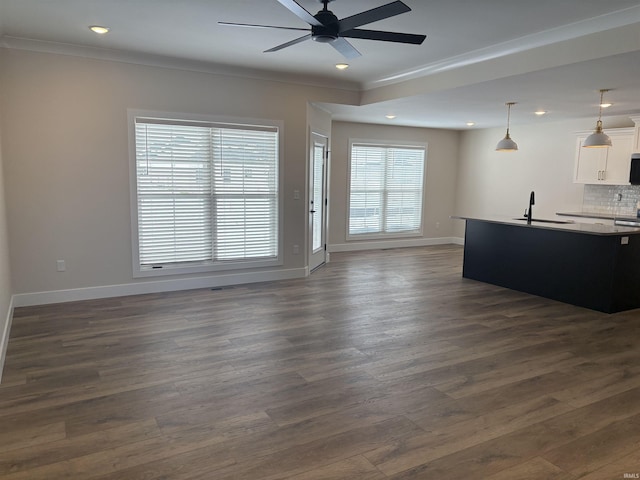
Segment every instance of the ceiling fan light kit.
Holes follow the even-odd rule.
[[[509,131],[510,123],[510,112],[511,106],[516,104],[516,102],[507,102],[508,111],[507,128],[505,137],[500,141],[498,143],[496,147],[496,151],[517,151],[518,149],[516,142],[511,139]]]
[[[285,29],[311,31],[303,36],[266,50],[265,53],[275,52],[310,39],[320,43],[327,43],[347,59],[353,59],[362,55],[346,38],[352,38],[420,45],[427,35],[409,34],[405,33],[360,29],[358,27],[411,11],[410,7],[398,0],[339,20],[335,14],[328,9],[328,3],[333,0],[321,0],[324,9],[313,15],[294,0],[278,0],[278,2],[299,18],[310,25],[310,29],[264,25],[244,24],[225,22],[217,22],[222,25],[245,27]]]
[[[603,96],[605,92],[610,91],[607,89],[601,89],[600,92],[599,116],[597,122],[595,131],[585,139],[582,146],[586,148],[606,148],[612,146],[612,142],[609,136],[604,133],[602,126],[602,122],[601,118],[603,105],[605,105],[603,101]]]

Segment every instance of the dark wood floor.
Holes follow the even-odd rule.
[[[466,479],[620,479],[640,473],[640,310],[608,315],[461,278],[462,249],[458,245],[331,255],[333,261],[307,279],[229,288],[149,295],[16,309],[0,394],[0,475],[3,479],[152,480],[291,479],[295,480]]]

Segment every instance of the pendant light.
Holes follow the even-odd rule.
[[[517,151],[518,147],[516,143],[512,140],[509,133],[510,119],[510,110],[511,106],[516,104],[516,102],[508,102],[506,104],[508,108],[508,115],[506,135],[504,139],[499,142],[496,147],[496,151]]]
[[[600,89],[600,100],[599,115],[595,131],[585,139],[582,146],[586,148],[604,148],[612,146],[612,142],[609,136],[604,133],[602,127],[601,115],[602,115],[603,96],[605,92],[610,91],[607,89]]]

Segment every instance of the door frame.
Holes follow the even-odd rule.
[[[328,181],[329,159],[329,137],[319,132],[311,131],[309,145],[310,143],[308,162],[309,172],[308,205],[308,225],[307,223],[308,242],[307,249],[308,255],[307,259],[310,273],[325,264],[328,260],[327,248],[328,218]],[[316,155],[316,147],[323,148],[322,159],[320,206],[314,204],[316,193],[316,175],[317,171],[315,167]],[[314,227],[319,225],[321,229],[320,236],[320,245],[314,245],[314,240],[316,240]],[[316,216],[320,215],[319,222]]]

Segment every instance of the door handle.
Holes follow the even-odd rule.
[[[311,210],[310,213],[312,213],[312,214],[317,212],[315,211],[317,210]]]

